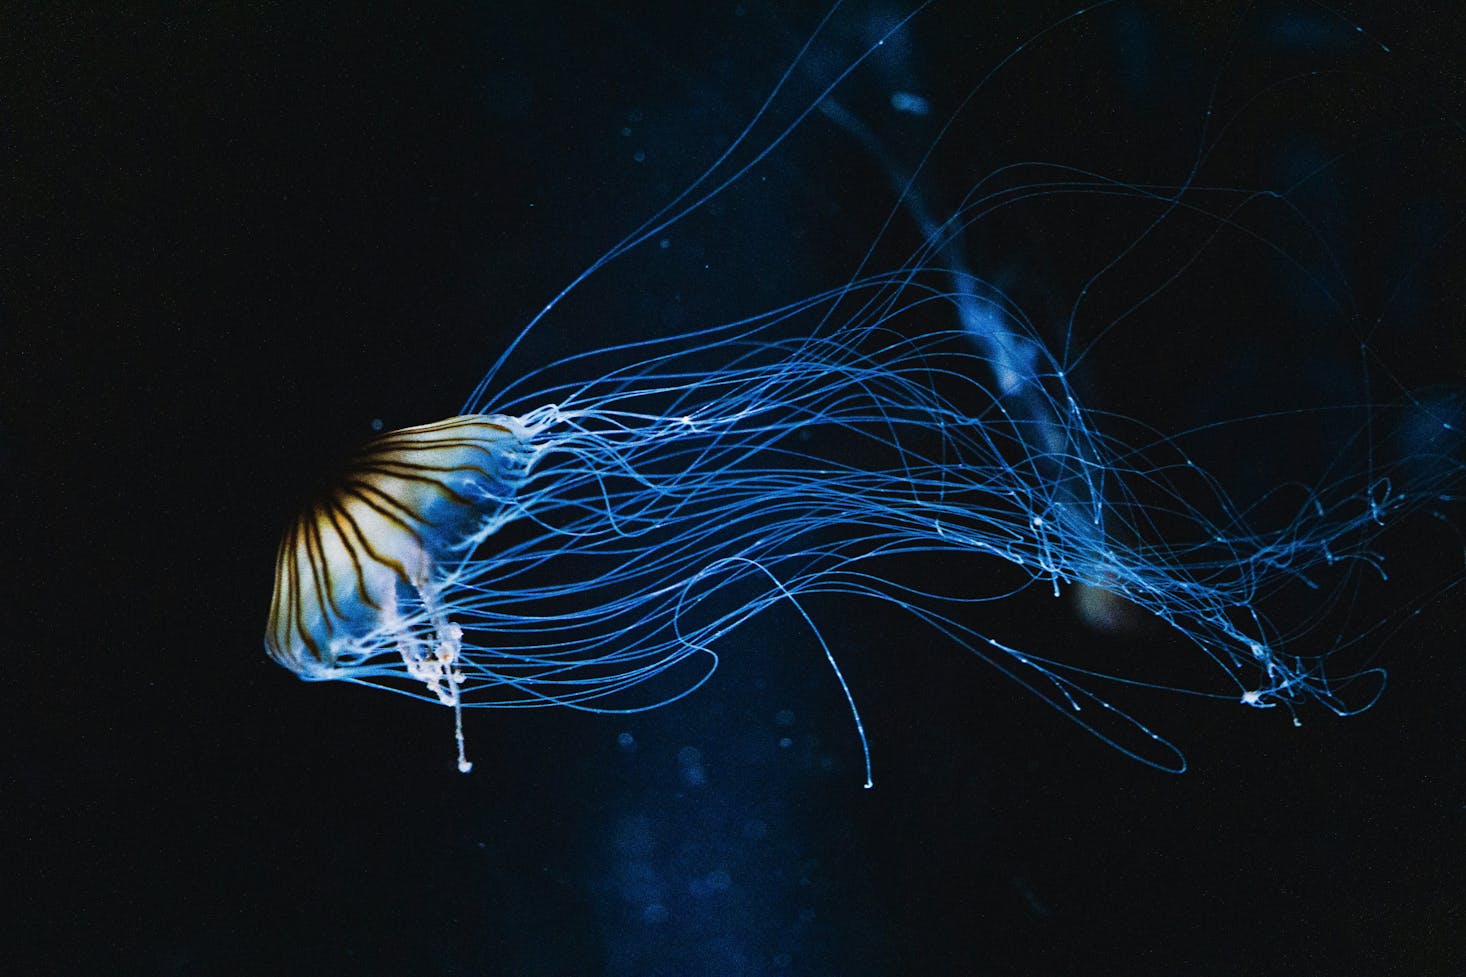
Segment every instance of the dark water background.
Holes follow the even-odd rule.
[[[1360,590],[1355,621],[1388,620],[1371,645],[1392,675],[1386,696],[1362,716],[1266,713],[1157,693],[1125,704],[1183,748],[1193,769],[1179,778],[1143,768],[1054,716],[1009,681],[882,610],[831,603],[820,617],[866,715],[878,787],[864,791],[855,729],[820,653],[794,615],[775,612],[730,640],[711,686],[666,709],[624,718],[543,711],[468,715],[474,774],[455,773],[446,714],[358,688],[300,684],[264,659],[260,643],[277,531],[328,455],[371,432],[452,414],[512,332],[591,260],[717,158],[818,23],[821,10],[639,3],[379,11],[303,6],[9,12],[3,64],[11,93],[0,438],[14,626],[5,641],[12,731],[4,754],[5,890],[21,896],[0,969],[16,974],[1458,974],[1466,971],[1466,727],[1458,592],[1427,603],[1420,618],[1392,617],[1460,572],[1460,514],[1410,520],[1383,548],[1394,581]],[[1197,183],[1284,186],[1354,145],[1348,159],[1290,196],[1318,234],[1263,221],[1299,261],[1232,239],[1114,330],[1077,382],[1100,405],[1176,429],[1272,406],[1347,403],[1463,380],[1461,156],[1463,15],[1451,5],[1350,5],[1343,11],[1393,51],[1387,57],[1319,6],[1118,4],[1079,19],[1028,48],[979,96],[935,155],[927,194],[938,212],[994,167],[1020,160],[1064,161],[1136,183],[1177,184],[1213,141]],[[848,134],[813,116],[781,152],[692,219],[590,281],[543,324],[517,364],[755,312],[848,276],[892,203],[885,177]],[[934,9],[841,92],[906,165],[983,73],[1066,8]],[[1140,204],[1086,195],[993,217],[970,240],[972,269],[1007,286],[1043,330],[1064,319],[1087,275],[1150,218]],[[1045,591],[985,609],[977,627],[1063,659],[1148,666],[1192,653],[1160,628],[1101,635]],[[1338,452],[1339,429],[1315,415],[1206,448],[1222,476],[1245,498]],[[861,50],[890,10],[846,9],[781,104],[783,116]],[[1162,247],[1115,271],[1082,309],[1090,326],[1117,316],[1178,264]],[[892,90],[924,93],[933,117],[888,112]],[[875,266],[915,244],[899,220]],[[1366,332],[1378,371],[1364,392],[1357,349]],[[1214,127],[1246,104],[1246,123],[1219,141]]]

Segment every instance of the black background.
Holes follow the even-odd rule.
[[[1466,972],[1466,768],[1459,616],[1460,517],[1409,519],[1380,545],[1393,581],[1363,586],[1353,615],[1392,682],[1376,707],[1346,720],[1316,708],[1289,716],[1156,692],[1125,705],[1184,749],[1192,770],[1179,778],[1137,765],[1036,704],[1018,687],[893,616],[832,603],[821,617],[866,715],[878,786],[862,791],[855,731],[817,647],[777,612],[734,639],[717,680],[683,703],[628,718],[549,712],[469,714],[473,775],[453,771],[449,720],[429,707],[351,687],[303,685],[265,660],[260,643],[277,531],[339,451],[372,431],[451,415],[512,334],[593,259],[698,175],[750,118],[822,15],[735,5],[588,4],[388,11],[289,5],[8,11],[1,450],[11,626],[4,644],[13,729],[4,752],[5,880],[24,908],[7,920],[4,970],[18,973],[769,974],[1455,974]],[[1099,405],[1175,429],[1273,407],[1383,400],[1462,377],[1461,183],[1462,15],[1452,5],[1347,7],[1206,4],[1110,6],[1067,22],[1018,51],[937,146],[925,191],[938,211],[1004,163],[1049,159],[1138,184],[1179,185],[1206,146],[1197,185],[1283,187],[1317,160],[1348,157],[1287,198],[1318,233],[1262,217],[1268,243],[1229,236],[1136,312],[1204,231],[1121,264],[1081,306],[1080,333],[1117,318],[1076,382]],[[509,375],[556,355],[752,313],[848,277],[894,202],[884,176],[857,143],[817,114],[727,193],[589,280],[540,324]],[[838,94],[908,164],[983,75],[1068,8],[938,4]],[[973,233],[972,267],[1008,287],[1044,335],[1056,335],[1086,280],[1155,216],[1143,203],[1088,193],[995,216]],[[1063,659],[1123,661],[1134,674],[1190,651],[1157,626],[1097,634],[1064,602],[1037,592],[988,609],[974,627]],[[1329,425],[1303,423],[1210,446],[1220,475],[1244,497],[1329,455]],[[750,145],[765,147],[832,72],[856,59],[884,11],[841,9]],[[927,120],[886,112],[881,93],[910,88],[932,99]],[[897,262],[916,240],[898,218],[872,265]],[[1370,347],[1370,391],[1361,390],[1360,339]]]

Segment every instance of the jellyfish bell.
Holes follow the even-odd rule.
[[[406,674],[445,704],[460,709],[462,629],[447,617],[437,595],[473,546],[496,527],[532,462],[527,430],[515,417],[466,415],[379,435],[355,451],[339,480],[288,527],[279,546],[265,645],[270,657],[305,680],[340,679],[372,683]],[[457,730],[460,770],[471,766],[463,755],[461,718]]]

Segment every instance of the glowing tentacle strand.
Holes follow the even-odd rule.
[[[383,651],[396,652],[410,677],[423,683],[440,701],[460,712],[462,630],[442,610],[436,595],[471,548],[495,528],[527,474],[533,456],[523,424],[511,417],[466,414],[436,423],[389,432],[371,440],[353,455],[340,481],[306,510],[285,532],[278,551],[273,596],[264,644],[270,656],[305,680],[359,679],[402,670],[378,663]],[[460,769],[467,772],[460,717],[456,728]]]

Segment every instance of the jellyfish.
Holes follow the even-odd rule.
[[[529,461],[522,428],[514,418],[467,416],[388,433],[372,440],[353,455],[339,481],[289,527],[280,544],[265,648],[274,660],[307,679],[376,675],[384,651],[395,655],[391,671],[400,668],[444,704],[455,708],[460,770],[472,769],[464,754],[460,706],[462,629],[446,618],[437,594],[445,579],[438,569],[492,528],[492,513],[511,500]],[[409,623],[398,609],[409,601],[425,617]]]
[[[307,679],[336,679],[393,689],[455,708],[562,706],[599,711],[650,709],[692,692],[714,672],[722,639],[759,612],[783,601],[794,605],[823,644],[804,602],[818,594],[887,601],[1007,673],[1118,748],[1158,767],[1183,764],[1171,744],[1088,688],[1090,672],[979,634],[958,609],[1003,595],[973,593],[960,573],[942,590],[903,581],[900,566],[914,558],[991,559],[1019,570],[1028,585],[1101,588],[1175,626],[1221,667],[1239,701],[1259,708],[1317,697],[1341,711],[1319,663],[1281,651],[1255,607],[1259,587],[1343,561],[1364,559],[1375,519],[1402,503],[1387,490],[1322,524],[1302,513],[1279,533],[1250,532],[1239,513],[1226,536],[1204,515],[1197,493],[1219,491],[1180,459],[1146,461],[1100,433],[1055,371],[1040,388],[1067,425],[1059,445],[1047,419],[1040,438],[985,377],[986,358],[969,350],[962,328],[896,335],[889,320],[962,300],[909,271],[878,276],[765,317],[656,343],[643,358],[581,383],[536,391],[538,406],[520,413],[472,413],[379,436],[357,452],[338,485],[291,526],[282,540],[266,644],[273,659]],[[864,291],[859,315],[837,328],[788,339],[791,321],[818,318]],[[1162,508],[1198,530],[1187,545],[1146,535]],[[724,364],[710,371],[699,362],[716,351]],[[1082,502],[1067,487],[1072,482],[1092,487]]]
[[[336,483],[289,526],[280,545],[265,644],[271,658],[304,679],[356,682],[451,707],[460,769],[467,773],[463,709],[561,707],[607,713],[651,709],[691,694],[712,677],[730,634],[776,605],[796,610],[849,705],[872,785],[870,748],[856,700],[813,608],[834,599],[881,602],[1005,675],[1121,753],[1166,771],[1185,769],[1182,751],[1100,690],[1166,684],[1029,649],[982,630],[978,610],[1028,588],[1105,594],[1174,628],[1210,666],[1216,684],[1193,693],[1292,712],[1312,700],[1341,715],[1369,705],[1381,687],[1377,668],[1331,675],[1325,652],[1306,650],[1307,628],[1281,625],[1267,611],[1269,595],[1379,565],[1373,544],[1390,520],[1440,495],[1445,465],[1411,472],[1376,457],[1357,477],[1337,477],[1276,519],[1255,514],[1189,455],[1184,441],[1089,407],[1071,374],[1089,350],[1047,337],[998,285],[973,271],[960,240],[983,217],[1029,196],[1061,192],[1132,196],[1161,206],[1157,224],[1189,203],[1186,186],[1157,189],[1052,169],[1016,185],[980,183],[941,218],[926,200],[920,165],[889,168],[896,204],[920,228],[920,245],[887,271],[861,263],[845,281],[763,313],[567,356],[504,381],[504,368],[520,341],[511,342],[454,417],[376,436],[351,457]],[[904,25],[898,21],[740,163],[736,155],[811,49],[806,45],[752,121],[706,172],[583,272],[523,328],[522,339],[586,278],[708,204],[784,141],[816,108],[868,143],[861,123],[836,97],[841,82]],[[937,582],[910,569],[925,561],[950,568]],[[1235,211],[1211,211],[1219,226]]]

